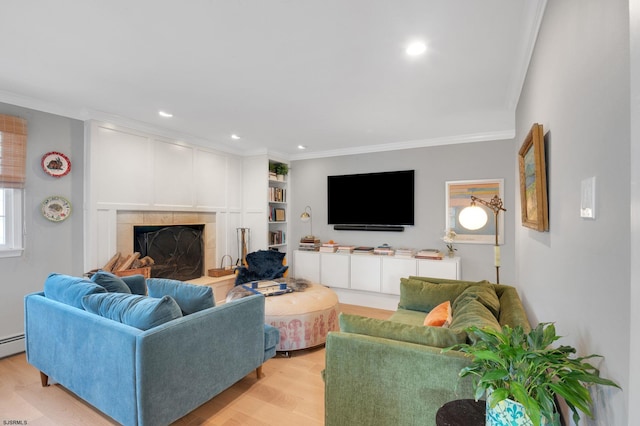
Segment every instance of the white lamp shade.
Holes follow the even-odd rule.
[[[465,208],[461,211],[458,218],[461,225],[465,228],[471,230],[476,230],[481,228],[487,223],[488,217],[486,211],[478,206],[474,205]]]

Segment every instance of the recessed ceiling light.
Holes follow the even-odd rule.
[[[305,150],[307,147],[303,145],[298,145],[298,149],[303,150]]]
[[[169,118],[173,117],[173,114],[172,114],[162,110],[157,113],[162,117],[167,118]]]
[[[407,47],[406,50],[407,55],[412,56],[417,56],[423,54],[426,50],[426,46],[423,42],[419,41],[418,41],[410,43]]]
[[[232,134],[231,137],[231,139],[236,140],[242,139],[236,134]]]

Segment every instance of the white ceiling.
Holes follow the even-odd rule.
[[[547,0],[134,0],[3,0],[0,6],[0,101],[76,118],[108,121],[242,154],[267,152],[291,159],[514,137],[516,105]],[[429,48],[421,58],[409,57],[403,52],[409,40],[423,39]],[[157,116],[160,109],[173,113],[171,120]],[[232,132],[242,136],[239,141],[230,140]],[[297,149],[299,143],[308,147],[304,152]]]

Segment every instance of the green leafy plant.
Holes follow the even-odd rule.
[[[466,332],[477,337],[475,343],[457,345],[444,350],[456,349],[472,357],[471,365],[462,369],[460,373],[461,377],[472,375],[476,401],[487,393],[487,406],[493,408],[504,399],[511,399],[521,404],[534,425],[538,426],[543,418],[550,422],[555,418],[557,410],[554,397],[559,396],[563,398],[572,412],[574,422],[578,424],[581,412],[593,418],[591,408],[592,400],[587,386],[595,384],[620,387],[613,381],[600,377],[599,370],[585,360],[602,356],[594,354],[582,357],[574,357],[575,348],[568,346],[550,347],[552,343],[559,339],[553,323],[541,323],[527,334],[520,325],[516,327],[503,326],[501,332],[488,328],[469,327]]]
[[[276,173],[279,175],[287,175],[288,173],[288,165],[283,163],[280,163],[276,164]]]

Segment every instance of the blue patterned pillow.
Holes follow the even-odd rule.
[[[122,293],[126,293],[130,294],[132,293],[130,289],[124,281],[119,277],[109,272],[103,271],[98,271],[91,277],[91,281],[105,288],[107,292]]]
[[[208,286],[195,285],[176,280],[159,278],[151,278],[147,280],[148,294],[152,297],[156,297],[171,296],[178,304],[184,315],[194,313],[204,309],[210,308],[215,306],[212,288]]]
[[[180,308],[172,298],[168,296],[159,299],[145,296],[120,293],[106,293],[89,295],[82,298],[82,304],[86,311],[102,316],[142,330],[147,330],[182,316]]]
[[[68,305],[83,309],[82,302],[83,297],[90,294],[103,293],[107,293],[104,288],[84,278],[55,273],[51,273],[47,278],[44,285],[44,292],[46,297]]]

